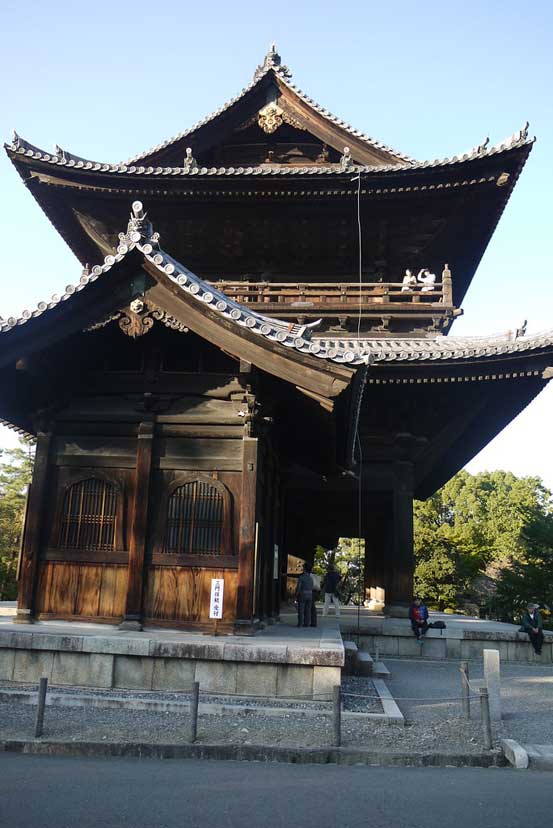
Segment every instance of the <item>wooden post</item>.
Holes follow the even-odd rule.
[[[444,305],[451,306],[453,305],[452,280],[452,275],[450,270],[448,264],[445,264],[444,269],[442,273],[442,300]]]
[[[487,688],[479,688],[481,708],[481,717],[483,734],[484,748],[490,750],[492,747],[492,735],[488,693]]]
[[[138,426],[136,466],[134,482],[134,491],[129,548],[128,577],[125,616],[119,628],[129,630],[141,630],[142,600],[144,573],[144,563],[148,515],[150,482],[152,461],[154,429],[155,425],[153,421],[144,421]]]
[[[256,503],[258,459],[258,438],[243,437],[243,457],[238,558],[239,565],[236,615],[238,624],[251,625],[253,618],[254,566],[256,535]]]
[[[190,706],[190,743],[195,743],[197,736],[198,709],[199,707],[199,682],[194,681],[192,687]]]
[[[37,712],[35,726],[35,738],[38,738],[42,736],[43,728],[44,712],[45,708],[48,678],[44,677],[40,678],[37,705]]]
[[[48,463],[51,440],[51,433],[38,432],[32,481],[28,501],[26,522],[23,530],[24,534],[23,552],[21,558],[17,613],[13,623],[32,623],[34,612],[34,600],[38,568],[38,561],[40,549],[40,539],[43,520],[48,471]]]
[[[340,685],[336,685],[333,689],[333,714],[334,746],[339,747],[341,746],[341,690]]]
[[[461,684],[462,713],[464,718],[470,719],[470,699],[469,676],[468,662],[464,661],[460,662]]]
[[[414,550],[413,525],[413,464],[408,461],[397,461],[395,465],[395,474],[396,478],[393,494],[392,555],[388,565],[390,569],[386,595],[386,606],[391,615],[407,616],[413,593]]]

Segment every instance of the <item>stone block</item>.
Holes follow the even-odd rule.
[[[114,656],[110,654],[105,654],[91,653],[88,658],[89,666],[89,686],[101,688],[112,688],[114,675]]]
[[[277,696],[282,697],[295,697],[302,698],[311,696],[313,692],[313,686],[314,668],[309,666],[293,665],[278,665],[277,670]]]
[[[390,636],[380,635],[375,637],[374,647],[378,646],[380,656],[399,656],[399,638],[396,636]]]
[[[148,656],[150,649],[150,639],[125,635],[116,635],[112,636],[88,636],[83,638],[82,651],[117,655],[136,656]]]
[[[461,639],[461,660],[478,660],[482,658],[483,644],[482,640],[473,640]]]
[[[424,637],[422,647],[416,642],[418,647],[422,650],[423,657],[439,659],[443,659],[446,657],[447,645],[447,640],[443,637],[439,638],[431,637]]]
[[[0,681],[11,681],[13,678],[15,659],[15,651],[10,649],[0,649]]]
[[[533,769],[538,770],[549,771],[553,770],[553,745],[527,745],[525,747],[529,761],[529,766]]]
[[[239,694],[252,694],[274,698],[277,693],[277,666],[270,664],[262,664],[238,663],[236,666],[236,692]]]
[[[138,656],[114,655],[113,686],[117,688],[128,689],[148,690],[152,689],[154,661],[148,657],[146,658]]]
[[[498,649],[491,649],[485,648],[483,652],[484,678],[488,691],[488,696],[491,721],[501,721],[502,716],[501,711],[501,694],[500,671],[500,655]]]
[[[12,642],[14,633],[8,630],[0,630],[0,648],[12,648],[13,646]]]
[[[88,654],[65,652],[58,651],[53,653],[53,663],[51,679],[53,684],[77,686],[91,686],[90,681],[90,666]]]
[[[532,647],[529,642],[515,641],[508,643],[508,660],[514,662],[532,662],[534,659],[534,652]]]
[[[398,638],[398,656],[420,657],[424,646],[419,643],[414,635],[409,637],[403,636]]]
[[[15,650],[15,657],[13,673],[13,680],[19,682],[38,682],[41,677],[51,678],[53,662],[53,653],[48,651]]]
[[[38,634],[32,634],[32,650],[39,650],[63,651],[76,652],[82,651],[83,638],[79,636],[64,635]]]
[[[446,657],[452,659],[456,659],[461,660],[461,639],[447,638],[446,641]]]
[[[373,660],[369,653],[361,651],[357,653],[356,667],[356,671],[357,675],[362,676],[371,676],[373,669]]]
[[[317,700],[324,700],[324,697],[332,698],[333,687],[341,684],[341,669],[337,667],[315,666],[313,669],[313,688],[312,686],[313,697]]]
[[[184,642],[156,640],[150,640],[149,651],[150,656],[160,657],[179,658],[199,660],[224,660],[224,642],[196,642],[188,641]]]
[[[352,641],[344,641],[343,646],[344,646],[345,662],[344,667],[346,674],[351,675],[355,673],[357,661],[358,651],[357,645]]]
[[[195,679],[200,685],[200,690],[218,693],[236,693],[237,662],[211,661],[196,661]]]
[[[189,692],[195,679],[195,669],[196,663],[190,660],[166,658],[154,658],[154,664],[152,686],[152,690],[165,691],[180,691]]]
[[[32,649],[32,624],[25,629],[26,630],[14,632],[13,631],[10,645],[11,647],[21,649]]]
[[[529,759],[528,754],[524,748],[516,741],[509,739],[501,739],[501,747],[506,758],[512,766],[518,769],[527,769],[529,764]]]
[[[224,649],[224,661],[248,662],[265,663],[269,664],[280,663],[287,663],[287,648],[285,644],[281,645],[229,644],[225,644]]]

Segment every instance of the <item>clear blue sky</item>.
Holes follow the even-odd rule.
[[[538,141],[480,267],[464,305],[465,316],[455,323],[452,334],[498,333],[527,318],[530,332],[553,327],[553,292],[550,254],[553,135],[551,92],[553,85],[553,14],[551,4],[540,0],[525,4],[511,0],[482,2],[351,2],[343,5],[329,2],[229,2],[193,3],[98,0],[91,4],[4,1],[0,12],[2,105],[0,109],[0,136],[8,141],[14,128],[29,141],[50,150],[54,143],[93,160],[121,161],[183,130],[224,103],[248,83],[272,40],[293,72],[293,81],[322,105],[369,134],[421,160],[464,152],[489,135],[493,143],[510,135],[528,121]],[[78,279],[79,265],[50,224],[2,152],[0,215],[2,234],[0,315],[16,314]],[[469,466],[470,471],[503,467],[520,474],[539,474],[553,487],[550,429],[553,418],[553,384]],[[0,428],[0,446],[14,442],[10,434]]]

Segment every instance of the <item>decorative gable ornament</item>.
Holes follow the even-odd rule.
[[[257,121],[259,126],[265,133],[270,134],[274,133],[283,123],[285,119],[283,110],[275,103],[269,103],[259,111]]]

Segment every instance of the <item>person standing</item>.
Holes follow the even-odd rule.
[[[298,621],[297,626],[309,627],[311,624],[311,610],[313,599],[313,579],[311,574],[312,566],[306,563],[303,569],[303,573],[299,576],[296,587],[296,596],[298,603]]]
[[[544,639],[542,618],[539,612],[538,605],[534,603],[528,603],[526,612],[523,617],[521,626],[524,631],[529,635],[529,639],[536,654],[540,655]]]
[[[317,616],[316,601],[319,599],[321,587],[321,580],[320,576],[312,572],[311,575],[313,582],[312,602],[311,609],[311,627],[317,627]]]
[[[428,629],[428,610],[422,601],[420,597],[416,596],[409,610],[409,617],[412,629],[418,641],[423,642],[423,637],[426,633]]]
[[[341,580],[341,576],[336,570],[334,564],[330,563],[323,582],[324,598],[323,616],[326,617],[330,607],[331,601],[335,609],[336,618],[340,618],[340,603],[336,591]]]

